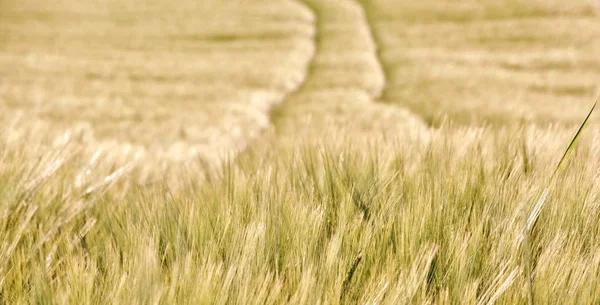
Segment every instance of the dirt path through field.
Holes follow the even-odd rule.
[[[340,1],[305,0],[302,2],[314,12],[317,31],[315,37],[316,53],[310,65],[309,72],[303,85],[286,99],[285,103],[272,114],[273,122],[277,129],[278,138],[285,142],[334,136],[368,137],[383,134],[398,134],[410,137],[420,137],[427,130],[420,118],[400,107],[376,102],[385,87],[386,80],[380,62],[377,57],[377,47],[374,40],[362,6],[354,0]]]
[[[386,84],[376,45],[362,6],[355,0],[322,1],[318,0],[270,0],[257,2],[230,0],[182,1],[177,7],[167,1],[123,3],[119,1],[91,0],[87,2],[68,0],[50,4],[36,0],[7,0],[0,3],[0,31],[4,34],[0,46],[0,127],[11,126],[11,139],[29,133],[50,138],[72,129],[85,140],[85,147],[93,151],[99,147],[114,154],[114,159],[143,158],[145,164],[156,166],[155,160],[185,161],[200,158],[211,164],[219,164],[225,155],[234,155],[265,140],[272,141],[266,131],[275,127],[278,143],[295,143],[307,139],[329,139],[332,135],[366,139],[383,134],[405,137],[419,137],[427,129],[420,119],[402,107],[377,102]],[[14,123],[14,118],[21,116],[21,121]]]

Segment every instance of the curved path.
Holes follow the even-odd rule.
[[[16,131],[43,130],[43,136],[57,135],[68,129],[79,130],[89,150],[102,146],[117,159],[186,160],[200,156],[210,164],[218,164],[223,154],[234,154],[268,137],[264,133],[275,125],[278,136],[276,142],[293,143],[300,139],[322,139],[331,135],[368,138],[385,133],[418,138],[425,128],[420,119],[403,108],[376,102],[386,83],[370,28],[361,5],[353,0],[315,0],[295,1],[281,0],[247,1],[232,0],[180,1],[176,7],[170,1],[130,2],[98,0],[85,1],[65,0],[55,3],[33,1],[7,0],[0,3],[0,26],[3,36],[0,46],[0,127],[9,124],[18,113],[23,117]]]
[[[305,81],[299,89],[290,95],[282,105],[273,113],[272,118],[277,130],[279,141],[293,143],[299,140],[331,138],[333,136],[370,138],[380,135],[391,134],[414,138],[423,136],[427,128],[419,118],[400,106],[377,103],[386,83],[385,77],[377,55],[377,47],[374,40],[362,6],[354,0],[326,1],[313,0],[301,1],[314,12],[317,30],[315,38],[316,53],[312,61]]]

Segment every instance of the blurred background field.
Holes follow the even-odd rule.
[[[400,104],[421,115],[426,121],[436,124],[445,116],[463,124],[504,124],[530,122],[545,124],[576,122],[594,97],[599,77],[598,69],[600,60],[597,55],[600,49],[598,11],[593,1],[514,0],[500,1],[475,0],[463,1],[375,1],[364,2],[380,47],[383,65],[386,69],[389,83],[385,98],[388,102]]]
[[[172,2],[164,0],[0,0],[0,229],[0,303],[15,304],[433,304],[542,304],[599,304],[600,296],[599,134],[596,114],[558,180],[549,177],[595,98],[600,77],[600,3],[590,0],[432,0],[213,0]],[[522,231],[537,199],[546,186],[553,190],[525,249]]]
[[[186,156],[190,151],[211,157],[215,150],[222,154],[228,150],[242,149],[269,125],[269,111],[272,106],[281,102],[287,93],[296,89],[304,79],[305,67],[313,54],[312,35],[312,14],[299,3],[288,1],[241,2],[237,1],[187,1],[174,5],[167,1],[69,1],[55,2],[2,0],[1,18],[2,40],[0,44],[2,77],[2,121],[7,121],[19,112],[32,121],[39,120],[49,123],[50,128],[59,132],[77,125],[84,125],[98,141],[112,140],[165,150],[175,147],[170,157]]]
[[[47,130],[59,133],[71,127],[86,131],[95,141],[126,143],[182,160],[198,154],[214,162],[221,154],[244,149],[274,129],[284,141],[293,134],[308,137],[328,128],[339,130],[342,126],[367,137],[381,132],[404,133],[408,128],[415,137],[427,126],[436,127],[445,120],[459,124],[575,124],[593,97],[598,77],[598,33],[597,8],[592,1],[496,1],[470,0],[457,3],[449,1],[308,1],[260,0],[184,1],[175,5],[165,1],[63,1],[53,2],[4,0],[0,5],[1,117],[4,124],[20,114],[30,122],[44,122]]]

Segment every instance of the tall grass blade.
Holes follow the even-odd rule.
[[[551,181],[554,181],[559,170],[561,169],[569,155],[571,154],[575,147],[581,135],[584,128],[589,121],[589,119],[594,111],[597,104],[599,100],[596,100],[576,133],[568,146],[554,171]],[[532,212],[528,218],[527,223],[525,228],[525,232],[532,230],[546,201],[546,199],[549,193],[549,188],[546,188],[540,197]]]
[[[527,231],[531,231],[540,214],[542,208],[545,203],[549,193],[550,189],[546,188],[543,192],[530,215],[528,218],[527,223],[525,230]]]
[[[593,113],[598,102],[598,100],[596,100],[587,115],[585,119],[580,126],[563,155],[554,171],[553,177],[554,179],[556,175],[559,170],[560,170],[568,156],[570,155],[577,143],[584,128],[587,124],[592,114]]]
[[[547,198],[550,191],[550,187],[546,187],[535,206],[528,219],[523,231],[523,240],[525,260],[525,266],[528,285],[529,304],[534,305],[533,273],[533,264],[531,256],[530,232],[532,231],[536,223],[542,209],[545,204]],[[568,146],[554,171],[550,181],[554,181],[558,172],[562,167],[567,159],[574,149],[581,135],[583,130],[587,124],[598,102],[598,98],[597,98],[581,125]]]
[[[569,155],[571,154],[575,147],[581,135],[584,128],[587,124],[599,100],[596,100],[592,106],[586,117],[580,126],[563,155],[554,171],[552,176],[551,181],[554,181],[559,170],[561,169]],[[525,233],[532,230],[538,218],[542,208],[545,203],[550,190],[548,186],[541,195],[532,212],[528,218],[527,223],[525,229]]]

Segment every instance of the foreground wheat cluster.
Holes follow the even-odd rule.
[[[163,0],[94,0],[80,1],[2,0],[0,8],[0,304],[599,304],[600,294],[600,130],[591,106],[600,78],[600,19],[594,1],[531,0],[401,1],[373,0],[217,0],[172,2]]]

